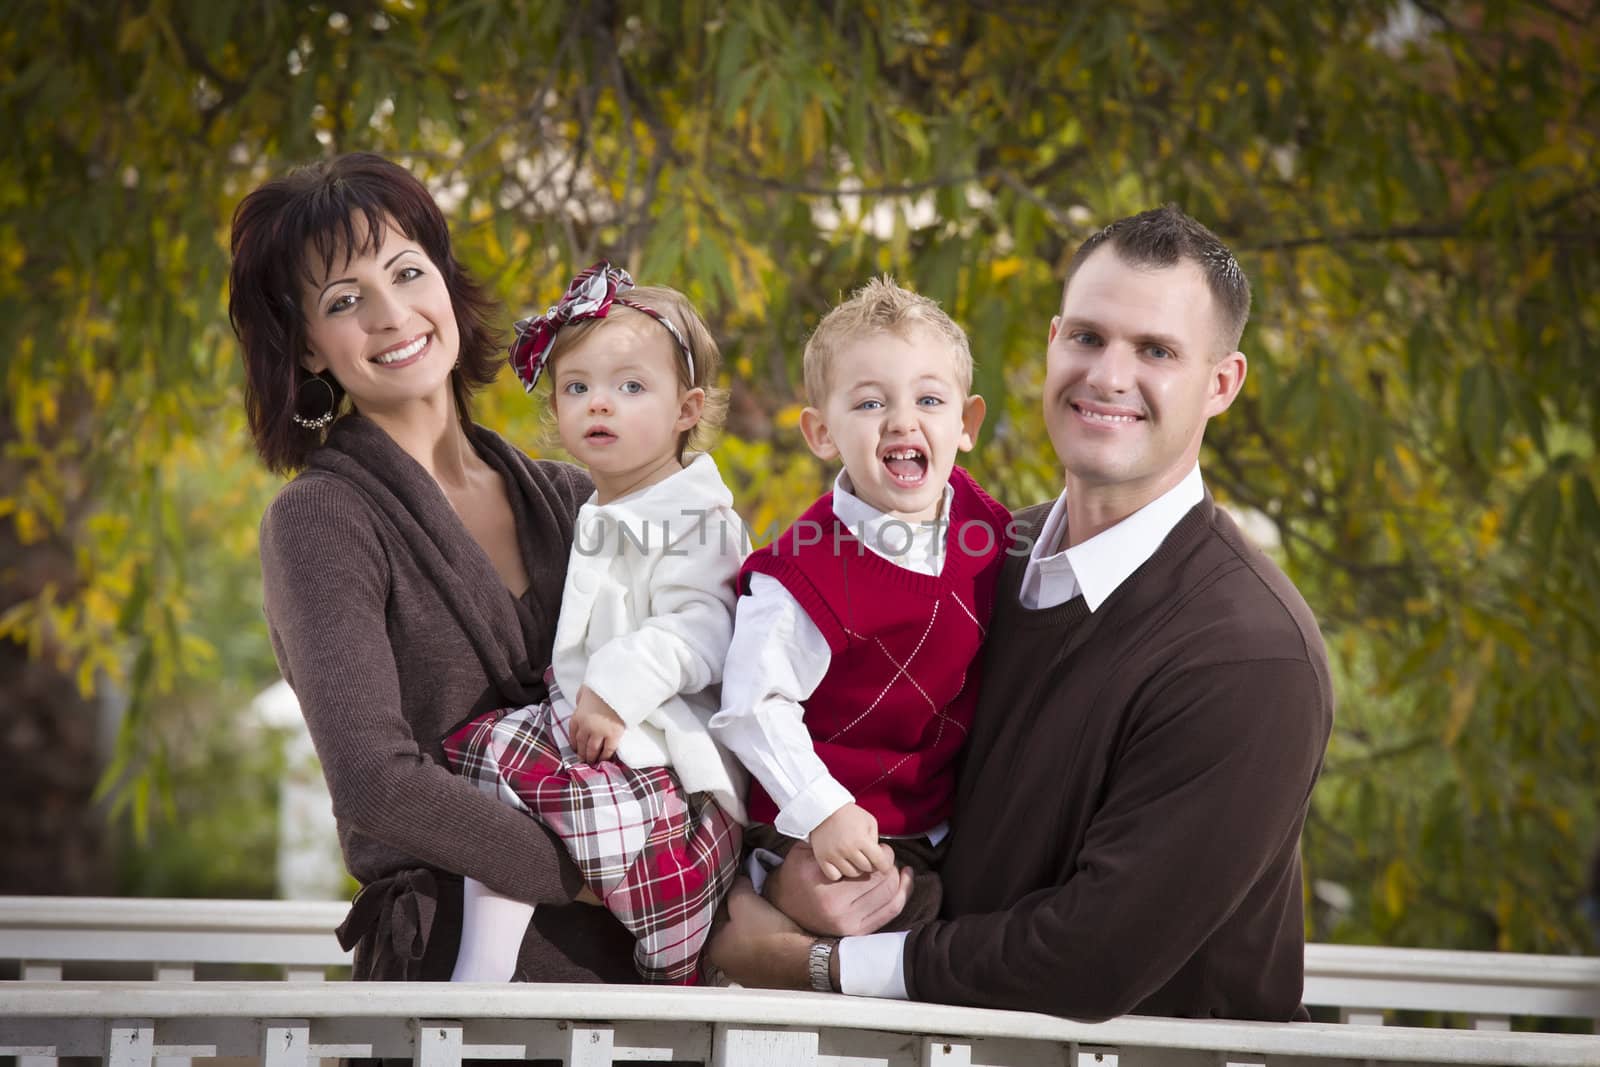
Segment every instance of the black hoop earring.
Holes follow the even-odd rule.
[[[297,401],[300,392],[310,383],[319,383],[328,391],[329,397],[328,410],[321,415],[309,418],[302,416],[296,411],[291,414],[292,421],[299,426],[312,430],[321,430],[330,424],[334,419],[337,406],[337,397],[331,384],[320,375],[313,375],[297,388],[296,395]]]

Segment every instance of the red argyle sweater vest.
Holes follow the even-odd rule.
[[[953,491],[942,572],[934,577],[897,566],[864,546],[835,515],[827,493],[773,543],[751,554],[742,566],[739,587],[747,592],[750,573],[764,573],[780,581],[802,606],[830,645],[829,671],[804,706],[804,719],[819,758],[860,807],[874,814],[882,835],[912,834],[928,830],[949,816],[955,783],[955,759],[966,740],[979,688],[982,643],[988,627],[996,584],[1008,543],[1009,514],[958,467],[950,475]],[[752,782],[749,809],[752,820],[772,823],[779,809],[758,782]],[[881,534],[896,541],[906,533],[889,526]]]

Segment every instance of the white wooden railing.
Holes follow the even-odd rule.
[[[68,983],[0,983],[0,1048],[23,1056],[102,1056],[110,1067],[148,1067],[160,1057],[250,1056],[270,1067],[298,1067],[315,1058],[377,1055],[409,1058],[422,1067],[459,1063],[462,1058],[511,1059],[550,1058],[578,1067],[641,1060],[685,1060],[716,1065],[778,1064],[811,1067],[955,1067],[973,1064],[1066,1067],[1219,1067],[1237,1064],[1448,1064],[1592,1067],[1600,1063],[1600,1037],[1333,1024],[1275,1024],[1123,1017],[1096,1025],[1038,1015],[755,990],[553,986],[470,986],[363,983]]]
[[[21,1056],[25,1067],[38,1067],[57,1056],[102,1056],[110,1067],[173,1067],[191,1057],[245,1056],[275,1067],[341,1056],[397,1056],[432,1066],[466,1059],[548,1058],[575,1065],[672,1059],[714,1064],[894,1065],[1048,1064],[1054,1067],[1159,1067],[1398,1063],[1558,1065],[1600,1067],[1600,1035],[1511,1032],[1512,1016],[1561,1017],[1600,1030],[1600,959],[1313,945],[1307,951],[1306,1003],[1339,1009],[1350,1024],[1269,1024],[1126,1017],[1095,1025],[1043,1016],[808,994],[724,989],[671,990],[622,987],[308,983],[348,961],[330,934],[344,912],[343,904],[0,897],[0,965],[11,960],[22,980],[0,983],[0,1054]],[[1407,1009],[1449,1013],[1479,1029],[1377,1027],[1387,1012]],[[88,981],[95,963],[139,963],[156,982]],[[290,981],[203,981],[239,965],[267,966]]]

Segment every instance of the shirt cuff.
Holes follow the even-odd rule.
[[[854,796],[830,775],[823,774],[813,780],[781,809],[773,823],[776,829],[787,836],[801,840],[808,840],[810,833],[827,818],[844,806],[854,802]]]
[[[838,945],[841,991],[847,995],[880,997],[904,1000],[908,999],[904,976],[904,945],[909,931],[844,937]]]

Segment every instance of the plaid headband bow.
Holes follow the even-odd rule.
[[[693,358],[688,344],[674,323],[660,312],[643,304],[625,299],[619,295],[635,286],[627,270],[614,267],[603,259],[577,274],[559,301],[542,315],[525,318],[514,323],[516,337],[510,348],[510,364],[530,394],[543,371],[556,336],[561,327],[586,319],[607,317],[612,304],[619,304],[644,313],[662,324],[674,338],[684,355],[692,381],[694,374]]]

